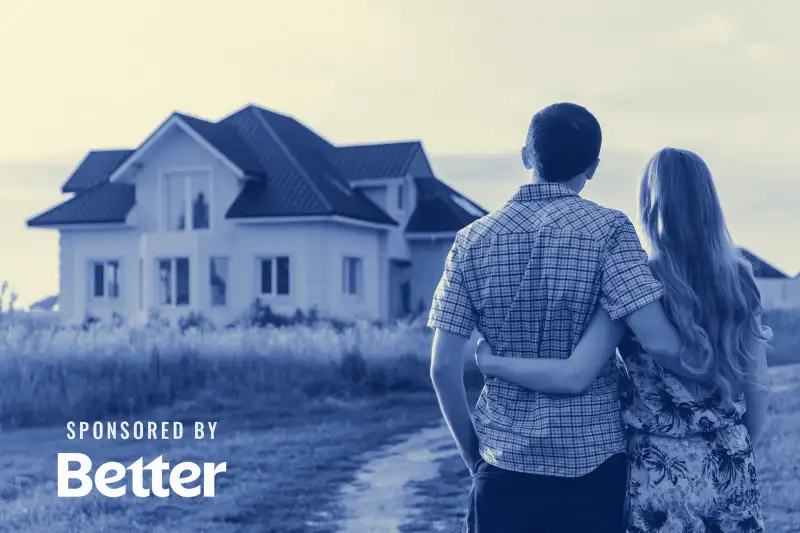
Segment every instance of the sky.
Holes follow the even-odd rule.
[[[601,120],[604,136],[600,180],[586,191],[635,216],[635,183],[649,155],[666,145],[692,149],[707,159],[718,182],[729,222],[755,251],[792,275],[800,269],[800,216],[795,215],[800,198],[796,125],[800,112],[800,38],[795,27],[800,5],[792,0],[770,0],[768,9],[753,0],[594,1],[362,0],[247,1],[143,0],[136,2],[35,0],[0,3],[0,281],[9,280],[26,303],[57,291],[57,234],[24,228],[25,219],[61,200],[58,188],[88,149],[135,147],[174,110],[216,120],[250,102],[292,115],[336,144],[421,139],[440,177],[487,208],[496,208],[527,178],[516,157],[532,113],[554,101],[574,101],[586,106]]]

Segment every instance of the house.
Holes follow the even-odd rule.
[[[765,261],[760,257],[745,248],[738,248],[744,258],[748,260],[753,267],[756,283],[761,293],[764,309],[800,308],[800,279],[790,277]]]
[[[73,195],[68,200],[28,220],[28,227],[56,229],[59,233],[60,314],[65,318],[79,322],[90,316],[101,318],[117,313],[126,317],[144,317],[152,309],[175,319],[194,310],[222,323],[237,318],[256,297],[279,313],[316,309],[320,316],[365,318],[383,320],[428,308],[456,232],[487,212],[436,178],[420,141],[337,147],[292,117],[249,105],[215,123],[175,112],[133,150],[91,150],[63,185],[62,192]]]
[[[51,312],[57,309],[58,303],[58,296],[48,296],[30,305],[29,310],[33,312]]]

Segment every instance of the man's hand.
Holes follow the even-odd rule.
[[[443,416],[452,434],[463,459],[471,473],[474,473],[474,468],[480,457],[478,440],[472,420],[464,383],[464,369],[463,350],[469,338],[436,329],[432,348],[431,377]]]
[[[477,459],[476,460],[471,462],[472,467],[468,465],[468,470],[471,476],[475,476],[481,463],[486,461],[479,455]]]

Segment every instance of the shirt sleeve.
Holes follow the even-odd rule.
[[[626,215],[620,215],[616,228],[609,241],[602,268],[600,303],[613,320],[620,319],[661,298],[664,293],[663,285],[654,277],[648,265],[648,257],[642,247],[633,225]]]
[[[470,337],[477,324],[477,314],[470,300],[465,284],[459,247],[459,240],[457,237],[446,259],[443,274],[434,293],[428,321],[428,327],[466,337]]]

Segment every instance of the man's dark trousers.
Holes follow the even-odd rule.
[[[619,453],[610,458],[588,474],[573,478],[546,476],[508,471],[491,465],[482,460],[477,464],[477,471],[473,477],[465,526],[466,533],[625,533],[625,511],[627,496],[627,461],[624,453]]]

